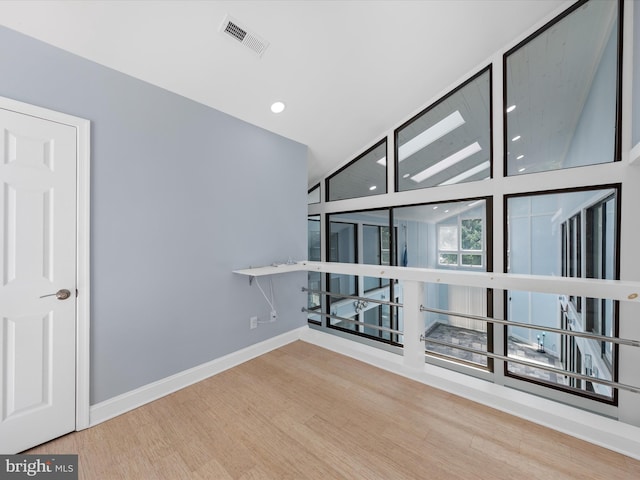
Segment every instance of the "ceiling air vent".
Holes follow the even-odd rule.
[[[257,35],[251,32],[243,25],[235,19],[228,15],[227,15],[224,20],[220,30],[224,34],[228,35],[238,41],[243,45],[250,49],[259,56],[261,56],[269,45],[269,43]]]

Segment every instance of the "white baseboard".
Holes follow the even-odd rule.
[[[173,375],[94,405],[90,407],[90,425],[93,426],[120,415],[181,389],[205,379],[299,339],[303,331],[307,331],[308,327],[304,326],[258,343],[203,364]]]
[[[640,460],[640,428],[570,406],[476,378],[432,365],[426,364],[423,369],[412,369],[405,366],[401,356],[313,329],[301,331],[301,340],[356,359],[372,365],[496,409],[550,428],[636,459]]]

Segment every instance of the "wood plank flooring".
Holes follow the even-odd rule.
[[[295,479],[427,479],[432,480],[511,479],[640,479],[640,462],[571,437],[404,378],[304,342],[298,341],[85,431],[72,433],[24,453],[56,454],[78,453],[80,479],[206,479],[210,480]]]

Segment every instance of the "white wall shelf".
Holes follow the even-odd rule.
[[[310,270],[306,262],[297,262],[293,263],[273,264],[268,266],[252,267],[244,269],[234,270],[233,273],[242,275],[249,276],[249,282],[251,285],[253,278],[258,277],[293,272]]]

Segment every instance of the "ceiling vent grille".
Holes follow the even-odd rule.
[[[220,29],[221,32],[235,39],[248,48],[261,57],[264,52],[270,43],[266,41],[259,36],[249,31],[248,29],[235,19],[228,15],[227,15],[224,20]]]

